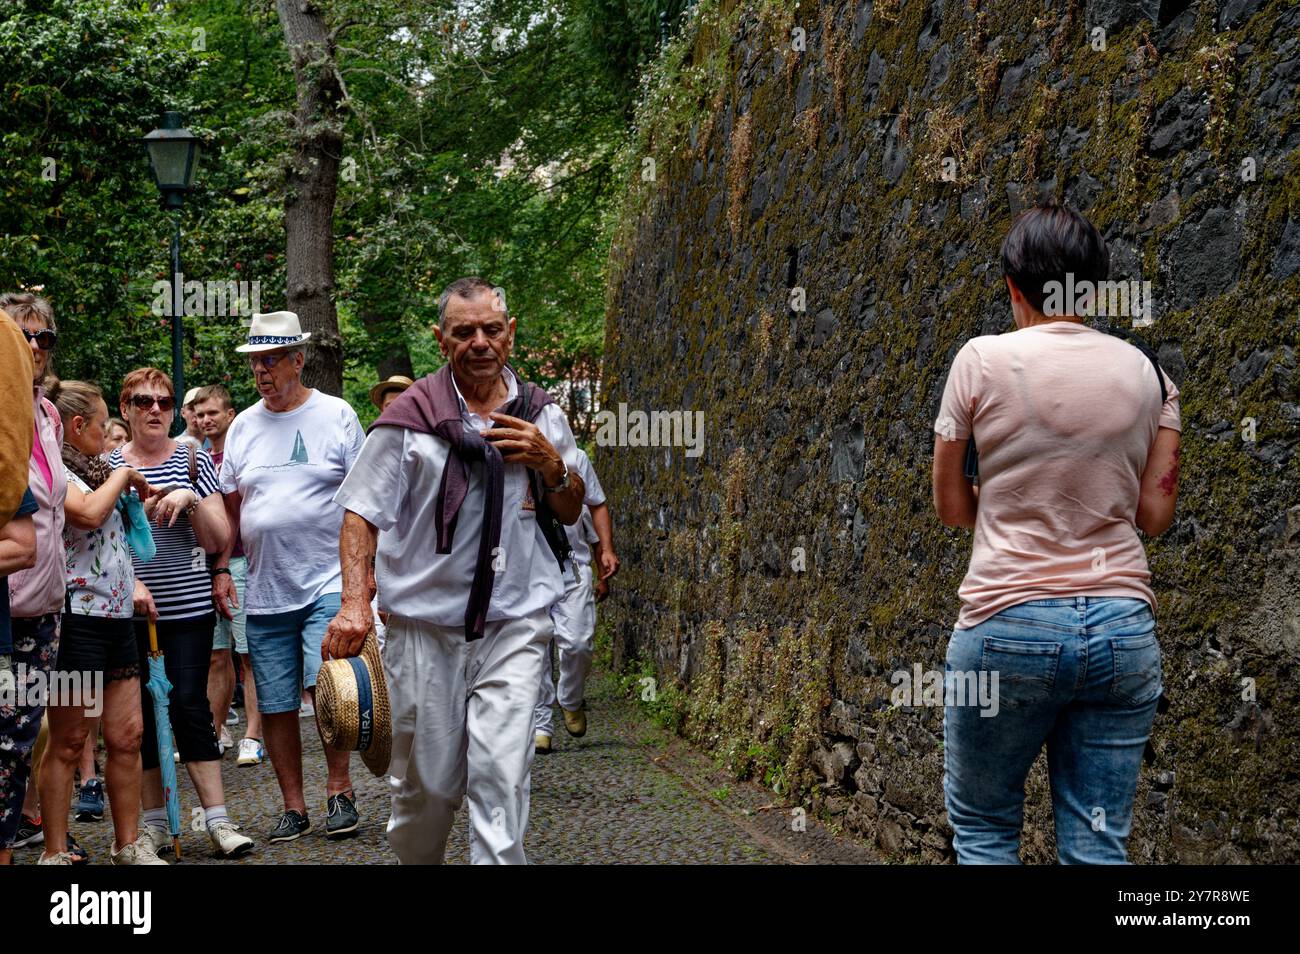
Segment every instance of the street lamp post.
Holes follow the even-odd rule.
[[[164,207],[170,212],[173,222],[173,232],[171,241],[172,277],[172,322],[171,326],[174,394],[179,401],[185,393],[183,358],[183,278],[180,262],[181,222],[180,216],[185,194],[192,189],[200,151],[200,140],[181,125],[180,113],[166,111],[162,127],[147,134],[143,139],[148,151],[156,183],[161,193]],[[177,413],[175,426],[183,426],[181,415]]]

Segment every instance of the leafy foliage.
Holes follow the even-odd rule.
[[[686,0],[317,0],[336,36],[338,67],[345,83],[345,142],[335,219],[336,296],[345,343],[347,397],[369,418],[367,392],[379,365],[409,362],[418,375],[442,362],[434,337],[437,293],[457,276],[479,273],[502,287],[519,325],[515,361],[525,375],[548,387],[570,380],[594,387],[603,343],[604,287],[609,241],[604,224],[624,186],[615,161],[627,138],[639,67],[657,50],[665,25],[675,25]],[[155,282],[169,278],[170,219],[160,207],[140,138],[172,108],[206,141],[195,188],[182,209],[182,265],[186,280],[258,282],[261,311],[284,307],[284,169],[292,151],[293,78],[274,6],[269,0],[174,0],[146,5],[126,0],[11,0],[0,15],[0,120],[3,124],[0,286],[41,288],[55,306],[60,328],[59,374],[97,380],[112,392],[126,371],[147,362],[170,369],[169,321],[155,313]],[[226,382],[241,406],[255,399],[248,371],[232,349],[246,333],[239,317],[228,314],[186,317],[187,384]],[[591,409],[583,388],[562,388],[577,426]]]

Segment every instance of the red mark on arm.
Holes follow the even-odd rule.
[[[1173,496],[1176,492],[1180,468],[1181,445],[1174,449],[1172,467],[1159,479],[1159,487],[1166,497]]]

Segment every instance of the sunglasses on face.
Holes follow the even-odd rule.
[[[165,413],[174,409],[175,403],[173,398],[169,396],[160,396],[137,394],[130,397],[130,403],[136,408],[142,411],[148,411],[156,404],[161,412]]]
[[[281,353],[277,354],[255,355],[249,355],[249,363],[255,370],[259,365],[269,370],[274,368],[281,361],[292,357],[292,353]]]
[[[35,341],[39,349],[43,351],[50,351],[54,349],[57,341],[57,334],[53,330],[45,329],[38,332],[33,332],[23,329],[23,333],[28,341]]]

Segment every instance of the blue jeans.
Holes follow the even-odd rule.
[[[246,637],[257,689],[258,711],[264,715],[296,711],[300,708],[303,688],[314,687],[320,667],[323,636],[329,623],[340,610],[341,593],[327,593],[305,607],[283,613],[260,615],[248,614],[246,618]]]
[[[953,631],[946,658],[947,673],[996,673],[996,708],[946,703],[944,724],[945,798],[959,864],[1018,864],[1025,784],[1030,767],[1046,742],[1059,862],[1066,864],[1125,864],[1138,774],[1162,687],[1162,670],[1153,614],[1147,602],[1135,598],[1077,597],[1030,601],[1010,607],[971,628]]]

